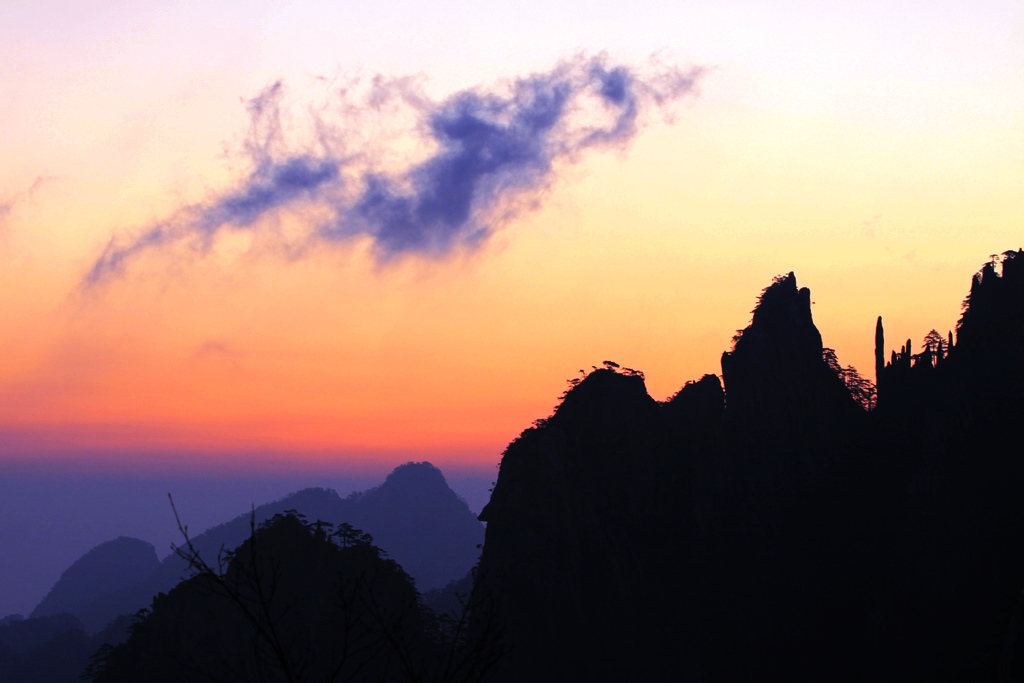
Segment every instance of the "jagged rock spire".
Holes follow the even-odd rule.
[[[880,315],[877,319],[875,335],[875,369],[876,385],[881,384],[881,379],[884,372],[885,365],[884,336],[882,317]]]

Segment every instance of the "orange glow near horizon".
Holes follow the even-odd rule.
[[[60,12],[0,7],[0,26],[19,27],[0,47],[6,91],[0,135],[8,143],[0,183],[0,464],[32,461],[146,469],[217,461],[216,467],[375,467],[418,458],[491,468],[510,439],[554,408],[568,380],[608,359],[645,372],[649,394],[661,401],[704,373],[720,373],[719,358],[774,275],[791,271],[812,293],[815,324],[843,363],[872,378],[875,318],[883,316],[889,349],[954,327],[972,275],[993,253],[1024,246],[1023,24],[1024,10],[1010,2],[974,7],[961,3],[835,3],[827,10],[796,2],[738,13],[716,2],[652,3],[627,15],[578,22],[570,3],[491,4],[478,14],[402,6],[417,18],[398,28],[365,7],[349,15],[327,2],[299,14],[260,0],[249,7],[114,10],[94,2],[97,18],[53,19]],[[113,236],[129,234],[231,187],[246,171],[240,150],[248,122],[242,99],[283,78],[293,99],[285,124],[309,132],[314,101],[343,87],[346,73],[421,74],[432,97],[545,69],[578,49],[638,62],[663,47],[668,61],[709,66],[696,95],[675,110],[673,124],[651,119],[626,151],[592,150],[558,168],[552,184],[476,252],[377,264],[365,239],[286,254],[268,237],[301,228],[302,212],[267,218],[260,238],[229,230],[206,254],[184,247],[142,254],[122,275],[89,292],[79,288],[83,276]]]
[[[98,302],[75,303],[63,334],[31,372],[4,386],[5,413],[0,428],[37,435],[36,451],[203,451],[229,461],[249,451],[271,452],[303,462],[320,462],[354,452],[409,453],[376,457],[400,461],[462,453],[448,460],[495,462],[505,444],[537,418],[549,415],[568,379],[608,359],[645,371],[650,394],[663,400],[690,379],[719,371],[718,360],[736,329],[746,325],[756,295],[780,269],[733,259],[679,257],[680,270],[673,269],[671,254],[645,253],[615,264],[626,249],[612,249],[614,229],[590,233],[591,244],[554,251],[542,228],[532,224],[498,248],[457,265],[454,272],[413,263],[383,272],[352,262],[341,273],[328,262],[314,266],[260,262],[220,286],[182,281],[180,287],[143,283]],[[884,314],[891,348],[910,335],[916,342],[931,326],[951,327],[969,279],[942,271],[894,285],[892,274],[868,270],[831,272],[819,265],[807,275],[796,266],[799,285],[812,287],[815,318],[826,344],[839,350],[840,360],[870,376],[874,317]],[[923,310],[898,296],[900,285],[918,291],[921,282],[937,290]],[[522,282],[516,275],[528,267],[545,276]],[[330,293],[305,298],[310,290]],[[558,264],[570,252],[575,259]]]

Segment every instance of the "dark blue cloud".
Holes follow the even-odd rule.
[[[435,103],[420,93],[410,93],[408,80],[374,80],[374,90],[364,106],[373,109],[393,95],[415,108],[431,152],[427,158],[397,171],[382,171],[366,163],[366,155],[351,149],[339,152],[352,131],[317,120],[334,144],[322,144],[319,152],[281,153],[283,132],[277,108],[282,86],[275,84],[249,103],[253,121],[248,148],[254,170],[235,188],[200,204],[184,207],[170,219],[151,225],[129,239],[112,239],[83,281],[89,287],[119,274],[139,253],[183,244],[201,252],[210,249],[221,230],[258,230],[276,212],[313,206],[318,209],[304,239],[308,244],[344,242],[359,236],[370,236],[379,260],[411,254],[441,257],[456,250],[475,248],[524,208],[536,205],[541,195],[557,179],[560,165],[575,162],[590,148],[622,148],[636,136],[648,112],[655,112],[693,91],[703,70],[647,65],[641,68],[609,64],[605,56],[567,60],[549,71],[521,78],[493,90],[469,89]]]
[[[243,187],[215,202],[204,213],[201,223],[204,230],[215,231],[219,226],[230,223],[246,226],[252,224],[269,211],[288,204],[326,184],[336,182],[341,171],[338,163],[328,159],[314,159],[297,157],[260,169]]]

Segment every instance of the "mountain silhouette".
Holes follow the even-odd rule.
[[[33,618],[59,614],[74,614],[89,631],[95,632],[107,625],[110,620],[100,605],[113,599],[114,594],[152,574],[160,565],[154,546],[144,541],[127,537],[120,537],[99,545],[89,551],[70,566],[29,616]]]
[[[608,362],[571,385],[552,415],[525,430],[504,452],[492,498],[480,515],[487,525],[478,589],[494,595],[511,647],[499,681],[676,680],[739,681],[1024,680],[1024,467],[1019,434],[1024,407],[1024,255],[1012,250],[985,265],[974,279],[955,335],[930,332],[918,354],[909,340],[887,358],[883,322],[876,324],[876,386],[851,367],[843,368],[812,322],[810,290],[798,288],[794,273],[779,276],[760,294],[749,323],[722,357],[722,383],[713,375],[686,384],[670,400],[659,404],[646,393],[642,373]]]

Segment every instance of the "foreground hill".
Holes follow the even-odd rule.
[[[0,683],[76,683],[90,658],[104,643],[119,642],[126,638],[131,619],[127,617],[116,621],[108,628],[94,636],[87,635],[84,627],[79,620],[67,613],[26,619],[16,614],[0,620]]]
[[[423,606],[412,580],[395,561],[385,558],[363,533],[347,525],[335,533],[332,525],[306,522],[291,514],[274,516],[232,553],[225,571],[201,571],[156,599],[149,613],[137,620],[126,643],[98,654],[89,673],[97,683],[179,682],[195,680],[304,681],[480,680],[479,676],[466,677],[470,669],[479,671],[478,656],[464,657],[461,642],[442,637],[430,611]]]

